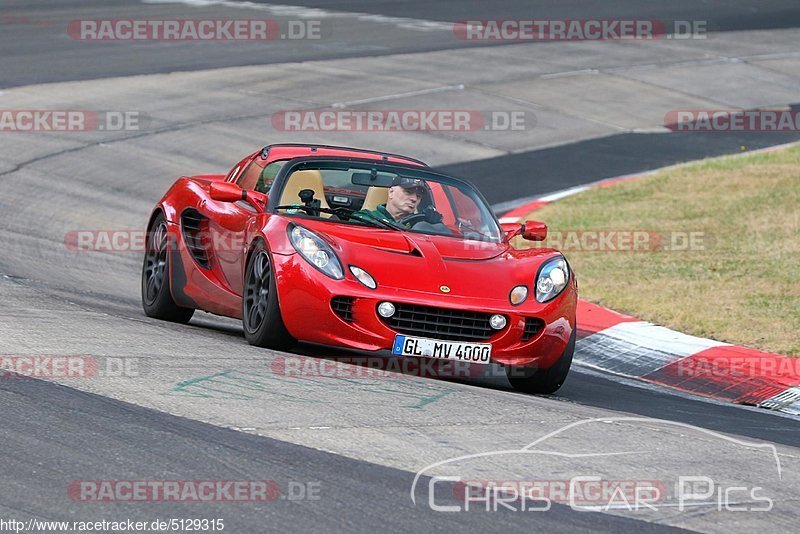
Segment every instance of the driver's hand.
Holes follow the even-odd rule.
[[[425,221],[432,224],[436,224],[442,222],[443,218],[442,214],[437,211],[433,206],[428,206],[422,211],[425,216]]]

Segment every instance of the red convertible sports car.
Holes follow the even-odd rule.
[[[442,174],[412,158],[367,150],[317,145],[283,144],[266,147],[240,161],[225,175],[203,175],[180,178],[158,203],[148,223],[148,236],[142,275],[142,304],[148,317],[187,323],[196,309],[242,320],[245,338],[252,345],[277,349],[290,348],[297,340],[368,351],[389,351],[396,356],[461,361],[477,365],[502,364],[513,387],[529,393],[552,393],[561,386],[569,372],[574,348],[577,287],[575,277],[562,253],[549,248],[514,248],[512,237],[541,242],[546,236],[546,225],[534,222],[500,225],[482,195],[467,181]]]

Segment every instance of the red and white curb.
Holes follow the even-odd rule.
[[[690,393],[741,404],[752,405],[800,416],[800,358],[793,358],[688,335],[614,312],[603,307],[581,300],[578,307],[578,333],[580,338],[576,345],[575,360],[585,366],[673,388]]]
[[[577,314],[578,339],[574,359],[581,365],[618,375],[654,383],[690,393],[739,404],[752,405],[793,415],[800,415],[800,358],[794,358],[692,336],[618,313],[579,298]],[[622,176],[540,197],[504,213],[499,222],[518,222],[534,211],[550,203],[594,187],[605,187],[655,173],[664,169],[659,169],[645,173]],[[797,142],[745,153],[749,154],[771,152],[795,146]]]

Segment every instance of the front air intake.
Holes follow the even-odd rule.
[[[532,339],[543,329],[544,325],[544,321],[537,318],[525,317],[525,325],[521,341],[525,342]]]
[[[491,328],[489,320],[492,314],[472,311],[398,303],[394,303],[396,308],[395,314],[388,318],[380,317],[382,321],[394,330],[400,333],[415,336],[455,341],[482,341],[487,340],[499,332]]]
[[[331,307],[335,314],[347,322],[354,322],[353,309],[354,298],[350,297],[339,296],[333,298],[331,301]]]

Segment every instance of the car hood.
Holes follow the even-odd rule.
[[[407,291],[446,293],[451,297],[482,298],[506,302],[510,291],[515,285],[524,284],[530,287],[541,263],[559,253],[551,249],[516,250],[505,243],[479,242],[448,237],[310,221],[302,224],[319,234],[331,244],[347,269],[347,265],[355,265],[369,272],[381,288],[395,288]]]
[[[508,244],[501,242],[497,243],[466,240],[450,237],[358,226],[304,221],[303,225],[326,237],[328,241],[346,250],[351,248],[356,249],[360,246],[370,249],[414,256],[423,256],[430,254],[445,259],[468,261],[484,261],[499,256],[508,250]]]

